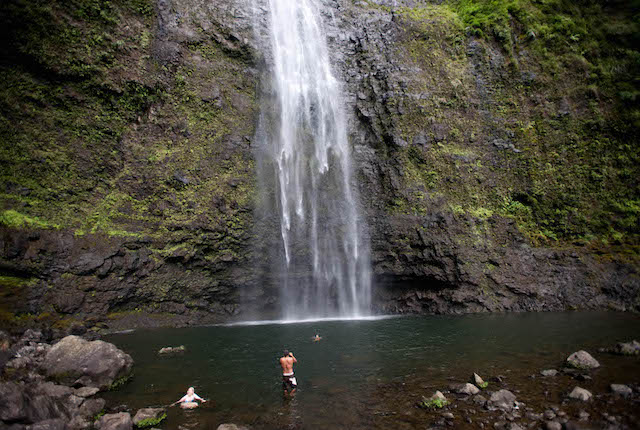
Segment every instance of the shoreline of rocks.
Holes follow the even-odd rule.
[[[470,382],[453,384],[446,389],[438,390],[429,398],[423,396],[417,406],[430,412],[432,421],[430,429],[458,427],[460,420],[456,420],[455,412],[462,416],[462,422],[471,428],[507,430],[541,429],[546,430],[583,430],[596,429],[618,430],[633,429],[640,418],[632,415],[626,417],[609,413],[605,410],[610,402],[602,404],[602,410],[599,417],[593,416],[579,405],[587,405],[594,406],[595,397],[592,392],[580,386],[581,381],[591,381],[595,376],[590,373],[602,365],[587,351],[581,350],[568,355],[561,372],[555,369],[543,369],[538,374],[543,378],[556,378],[563,374],[575,379],[574,388],[570,391],[562,394],[563,400],[561,405],[549,404],[542,408],[536,408],[528,405],[527,394],[517,391],[518,395],[506,388],[491,390],[490,385],[505,386],[503,376],[494,376],[488,384],[476,372],[471,376]],[[614,396],[629,403],[630,414],[640,406],[640,384],[623,384],[611,382],[607,393],[597,393],[600,399],[604,396]],[[640,344],[636,340],[626,343],[621,343],[611,348],[600,349],[599,351],[628,356],[640,354]],[[562,409],[579,409],[573,415]],[[620,350],[626,351],[623,355]]]

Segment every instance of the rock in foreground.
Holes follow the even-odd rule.
[[[610,388],[612,392],[619,395],[623,397],[627,397],[632,396],[633,392],[631,388],[625,385],[621,384],[612,384],[611,383]]]
[[[229,424],[225,423],[218,426],[216,430],[248,430],[248,428],[244,426],[239,426],[235,424]]]
[[[583,350],[575,352],[568,357],[566,361],[569,366],[579,369],[592,369],[600,367],[600,363],[587,352]]]
[[[118,381],[125,379],[130,376],[133,363],[132,358],[112,344],[102,341],[87,341],[77,336],[72,335],[64,338],[52,347],[47,353],[42,367],[47,376],[64,383],[104,389],[108,388]]]
[[[490,398],[489,401],[495,406],[502,409],[509,410],[513,408],[516,397],[513,393],[505,389],[502,389],[493,393]]]
[[[95,425],[96,429],[101,430],[132,430],[133,426],[130,414],[122,412],[122,413],[111,414],[107,414],[101,417],[96,421]]]
[[[613,348],[609,350],[609,352],[620,355],[640,355],[640,342],[635,340],[625,343],[619,343]]]
[[[155,426],[167,417],[165,408],[144,408],[139,410],[136,414],[133,419],[133,424],[137,427],[141,428]]]
[[[456,387],[455,391],[460,394],[473,395],[478,394],[480,391],[476,386],[470,383],[467,383]]]
[[[580,387],[576,386],[569,395],[569,399],[570,398],[583,401],[587,401],[591,400],[592,396],[592,393],[587,390]]]

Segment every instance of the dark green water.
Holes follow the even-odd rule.
[[[428,395],[454,381],[465,382],[473,371],[485,376],[505,375],[515,383],[544,368],[558,368],[568,355],[578,349],[587,349],[600,360],[612,360],[596,353],[597,348],[632,339],[640,334],[640,318],[634,315],[602,312],[549,313],[408,317],[366,321],[342,321],[244,326],[224,326],[144,330],[108,336],[105,340],[112,342],[133,356],[135,363],[135,378],[118,392],[110,393],[107,398],[110,405],[127,404],[134,413],[137,408],[171,403],[181,397],[189,386],[194,386],[198,394],[213,401],[193,411],[171,408],[164,428],[214,429],[223,422],[246,424],[258,428],[387,428],[392,422],[396,428],[422,428],[424,417],[413,406],[423,394]],[[283,399],[278,358],[285,347],[293,351],[299,362],[295,369],[300,388],[294,399]],[[619,376],[638,379],[640,372],[637,360],[610,367],[606,377],[615,378],[617,372],[625,372]],[[157,356],[160,347],[185,345],[187,353],[170,357]],[[317,331],[324,339],[316,344],[310,339]]]

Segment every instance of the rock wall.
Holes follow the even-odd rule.
[[[467,21],[462,3],[324,0],[323,16],[337,71],[343,82],[363,211],[368,215],[377,312],[469,312],[602,308],[639,309],[638,206],[637,102],[617,87],[632,81],[633,27],[626,9],[586,2],[581,14],[558,6],[556,17],[541,8],[528,22],[515,9],[508,12],[511,21],[489,34]],[[255,223],[257,192],[254,136],[268,61],[265,5],[245,0],[205,3],[188,0],[81,0],[44,5],[15,0],[0,7],[5,44],[2,48],[2,173],[0,243],[0,319],[3,325],[53,323],[63,327],[79,319],[110,325],[206,323],[230,318],[277,317],[278,290],[263,249],[279,246],[272,223]],[[563,28],[539,32],[559,17],[574,19],[569,42],[555,43]],[[582,32],[578,18],[591,20],[594,37]],[[612,31],[611,22],[630,22]],[[540,25],[527,29],[523,21]]]

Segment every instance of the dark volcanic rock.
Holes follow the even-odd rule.
[[[160,420],[164,416],[166,416],[166,410],[163,408],[145,408],[138,410],[133,419],[133,425],[138,426],[140,422],[151,419],[156,420]]]
[[[106,414],[101,417],[96,421],[95,426],[97,430],[132,430],[133,424],[129,413],[120,412],[122,413],[110,414]]]
[[[47,376],[52,377],[70,384],[106,389],[117,380],[128,377],[131,371],[133,361],[130,356],[109,343],[101,341],[95,341],[89,342],[77,336],[67,336],[52,347],[47,354],[42,367]]]
[[[502,389],[496,392],[491,395],[489,400],[493,405],[497,407],[505,410],[509,410],[513,409],[515,400],[516,400],[516,396],[508,390]]]
[[[8,422],[20,421],[27,417],[26,406],[26,401],[23,387],[14,383],[8,382],[6,383],[0,383],[0,399],[3,399],[0,403],[0,420]]]

